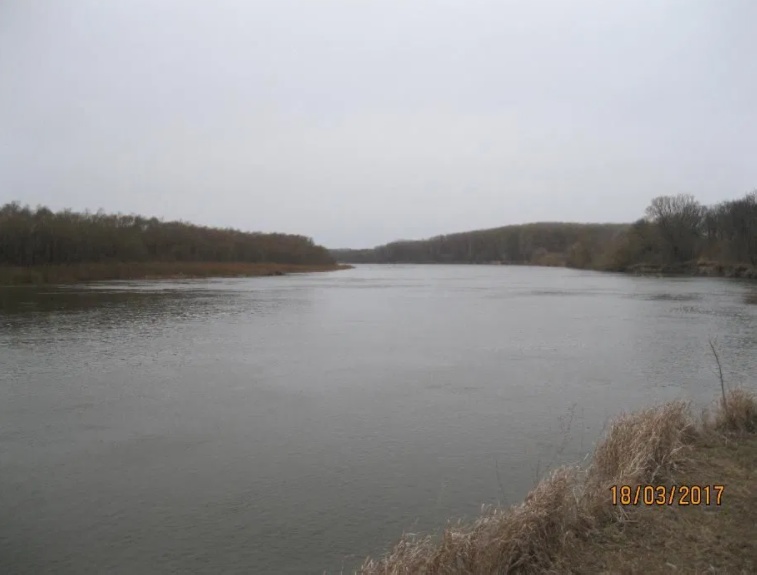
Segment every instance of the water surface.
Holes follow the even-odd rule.
[[[708,339],[716,339],[728,384],[753,386],[752,374],[757,373],[757,306],[743,303],[750,284],[718,279],[657,279],[557,269],[496,266],[361,266],[342,272],[268,278],[104,283],[72,287],[0,288],[0,573],[313,573],[351,571],[367,553],[381,553],[404,531],[431,531],[451,517],[473,517],[483,503],[518,503],[546,468],[585,457],[611,415],[679,396],[704,406],[720,391]]]

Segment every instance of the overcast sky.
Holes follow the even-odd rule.
[[[305,234],[330,247],[367,247],[393,240],[532,221],[633,221],[655,195],[688,192],[707,204],[740,195],[757,187],[757,5],[754,0],[490,0],[174,0],[0,0],[0,203],[16,200],[33,205],[141,214],[244,229]]]

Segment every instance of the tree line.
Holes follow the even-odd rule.
[[[651,201],[644,217],[631,224],[534,223],[437,236],[426,240],[398,241],[366,250],[331,250],[337,261],[352,263],[492,263],[566,266],[576,268],[627,271],[639,265],[666,267],[707,260],[721,264],[740,264],[757,265],[757,191],[736,200],[726,201],[710,207],[701,204],[691,195],[660,196]]]
[[[654,199],[646,210],[645,217],[636,221],[613,248],[612,259],[614,267],[622,270],[638,264],[667,265],[678,265],[700,260],[726,264],[738,264],[757,265],[757,190],[735,200],[725,201],[712,206],[703,206],[691,195],[661,196]]]
[[[326,248],[315,244],[312,239],[303,236],[277,233],[243,232],[235,229],[206,227],[179,221],[166,221],[134,215],[76,212],[69,210],[54,212],[45,207],[32,208],[13,202],[0,207],[0,266],[32,266],[91,263],[140,262],[234,262],[300,264],[334,264],[334,259]]]
[[[599,260],[603,245],[614,240],[630,226],[623,224],[532,223],[437,236],[426,240],[397,241],[368,250],[331,250],[337,261],[360,263],[489,263],[522,264],[587,267],[602,264]]]

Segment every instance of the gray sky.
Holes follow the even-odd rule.
[[[119,211],[252,230],[303,233],[330,247],[367,247],[393,240],[531,221],[633,221],[655,195],[687,192],[708,203],[738,196],[757,186],[757,3],[753,0],[525,0],[521,1],[433,0],[123,0],[0,0],[0,204],[12,200],[61,208]]]

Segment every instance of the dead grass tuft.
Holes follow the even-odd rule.
[[[414,538],[407,535],[381,560],[366,560],[359,572],[365,575],[454,574],[541,573],[550,566],[555,549],[560,548],[579,531],[584,530],[591,519],[582,514],[582,508],[578,503],[582,495],[577,491],[579,470],[574,467],[563,467],[556,470],[530,493],[523,504],[509,509],[492,507],[485,509],[481,516],[470,524],[458,524],[448,527],[439,540],[432,537]]]
[[[449,526],[440,537],[404,536],[388,554],[379,560],[367,559],[359,571],[360,575],[450,574],[469,575],[583,572],[579,567],[593,564],[595,552],[608,553],[612,564],[613,550],[646,543],[643,529],[634,527],[639,520],[638,509],[612,505],[609,489],[614,485],[665,484],[702,470],[711,450],[727,444],[729,435],[757,433],[757,396],[748,390],[731,390],[714,410],[705,413],[701,421],[692,419],[688,402],[676,401],[616,418],[596,447],[590,464],[585,467],[562,467],[554,471],[531,491],[522,504],[508,509],[487,507],[478,519],[468,524],[459,523]],[[752,565],[749,555],[742,554],[740,538],[720,559],[725,563]],[[718,548],[722,544],[708,540],[702,549]],[[688,531],[680,537],[693,537],[695,521]],[[693,559],[705,561],[709,555],[703,551]],[[675,561],[682,563],[694,556],[683,554]],[[627,538],[632,538],[619,546],[613,541]],[[723,524],[717,529],[728,529],[726,515]],[[734,524],[733,529],[740,532],[744,527]],[[649,554],[649,563],[660,559]],[[668,509],[665,516],[676,519]],[[661,527],[657,531],[664,532],[671,527]]]
[[[714,411],[705,415],[704,429],[716,432],[743,434],[757,432],[757,395],[750,391],[743,389],[735,389],[728,392],[725,401],[725,406],[720,401]]]
[[[604,440],[596,447],[589,473],[590,483],[598,484],[615,483],[651,482],[662,479],[675,469],[685,446],[694,437],[695,429],[687,402],[676,401],[630,414],[623,414],[613,421]]]
[[[661,480],[675,470],[683,460],[685,447],[697,434],[686,402],[674,402],[617,418],[595,450],[592,462],[587,468],[563,467],[556,470],[536,487],[521,505],[509,509],[489,508],[471,524],[457,524],[447,528],[441,538],[425,537],[421,538],[405,537],[381,560],[366,560],[359,572],[363,575],[450,574],[473,575],[519,573],[527,574],[549,572],[557,557],[570,552],[571,541],[584,538],[602,523],[614,519],[623,514],[623,508],[612,507],[608,487],[613,484],[649,483]]]

